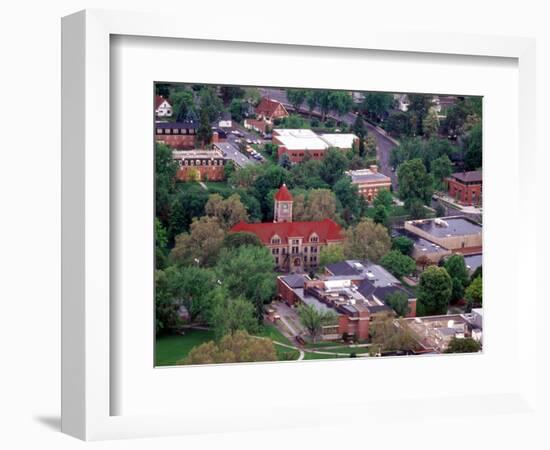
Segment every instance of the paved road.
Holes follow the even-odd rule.
[[[365,121],[369,133],[376,137],[377,141],[377,157],[379,161],[379,171],[391,178],[394,189],[397,187],[397,174],[391,170],[390,157],[392,149],[397,145],[392,139],[387,136],[384,131]],[[259,88],[261,94],[280,102],[288,109],[295,110],[288,101],[285,90],[276,88]],[[356,114],[352,113],[343,115],[333,114],[327,116],[352,126],[356,119]],[[304,107],[297,112],[308,115],[310,111]],[[312,114],[320,116],[320,110],[314,110]]]
[[[234,135],[229,135],[227,141],[228,142],[222,142],[215,144],[225,153],[225,157],[234,161],[238,166],[243,167],[253,164],[258,163],[256,160],[249,158],[239,151],[238,147],[236,143],[234,143],[234,136],[232,140],[230,140],[229,137]]]

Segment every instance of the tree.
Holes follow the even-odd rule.
[[[415,130],[415,134],[420,136],[424,134],[423,126],[425,117],[426,117],[433,105],[433,98],[431,95],[421,94],[408,94],[409,104],[407,112],[411,118],[411,122],[414,123],[413,128]]]
[[[167,252],[167,242],[168,244],[167,232],[166,230],[158,218],[155,218],[155,265],[156,269],[160,269],[164,268],[166,262]]]
[[[387,317],[372,320],[370,327],[371,341],[372,347],[380,352],[385,351],[410,351],[415,349],[418,345],[414,337],[403,320],[397,320]]]
[[[466,169],[469,170],[474,170],[482,167],[482,125],[483,124],[479,123],[474,125],[468,135],[465,143],[466,147],[465,161]]]
[[[403,317],[407,316],[410,310],[409,305],[408,296],[403,292],[399,291],[395,291],[387,296],[385,300],[388,305],[395,311],[398,316]]]
[[[234,249],[223,249],[219,257],[216,267],[216,272],[223,286],[233,298],[242,297],[251,302],[255,306],[256,318],[260,324],[263,318],[263,305],[271,300],[275,292],[274,260],[269,250],[263,247],[245,245]]]
[[[322,246],[320,250],[319,261],[319,267],[322,271],[327,265],[343,261],[345,259],[344,254],[344,248],[340,245],[329,245],[327,246]]]
[[[361,105],[361,109],[368,115],[370,119],[374,120],[379,121],[385,117],[390,110],[393,104],[393,98],[392,94],[385,93],[379,92],[372,92],[366,94],[364,99]]]
[[[279,167],[280,166],[285,169],[289,169],[292,167],[292,163],[287,153],[282,153],[278,160]]]
[[[298,113],[300,108],[306,99],[308,91],[305,89],[287,89],[287,98],[294,108],[294,109]]]
[[[222,338],[217,345],[213,340],[193,348],[185,359],[178,363],[187,365],[247,362],[277,361],[277,354],[273,342],[269,339],[265,339],[253,337],[244,331],[238,331],[232,335],[228,335]]]
[[[224,175],[226,179],[230,179],[233,175],[237,169],[237,167],[234,161],[232,160],[226,160],[226,162],[223,168],[224,172]]]
[[[475,353],[480,351],[481,347],[480,343],[473,339],[468,337],[462,338],[457,338],[453,336],[444,352],[445,353]]]
[[[237,232],[233,233],[228,233],[225,237],[223,242],[222,247],[230,250],[238,248],[246,245],[253,246],[262,247],[263,245],[260,239],[255,234],[248,232]]]
[[[452,291],[452,283],[451,278],[444,268],[432,265],[425,270],[422,274],[417,289],[417,313],[419,316],[430,315],[442,315],[447,313]]]
[[[178,122],[182,122],[186,120],[189,112],[194,110],[195,106],[194,97],[192,92],[186,88],[175,90],[171,96],[171,100],[177,123]]]
[[[388,209],[381,205],[379,205],[374,208],[374,212],[373,219],[375,223],[383,225],[387,225],[387,221],[389,216]]]
[[[246,103],[242,99],[238,98],[233,98],[229,106],[229,111],[233,120],[237,122],[241,122],[243,120],[246,109]]]
[[[399,196],[404,202],[406,207],[409,209],[415,200],[425,203],[429,202],[433,191],[433,180],[431,175],[427,173],[426,169],[421,159],[415,158],[400,165],[397,172],[399,187]]]
[[[392,239],[392,250],[396,250],[403,254],[403,255],[410,256],[412,252],[414,246],[414,242],[410,239],[404,236],[399,236]]]
[[[180,305],[178,303],[169,293],[167,277],[164,271],[158,269],[155,273],[155,315],[156,335],[170,331],[178,327],[181,323],[179,312]]]
[[[210,121],[207,109],[203,107],[200,111],[199,126],[197,132],[197,137],[202,146],[205,146],[209,144],[212,138],[213,133],[210,125]]]
[[[440,124],[438,116],[435,110],[431,109],[426,115],[423,120],[422,126],[423,128],[423,132],[426,137],[432,137],[438,134]]]
[[[413,200],[412,200],[409,206],[408,210],[410,218],[414,220],[426,218],[427,214],[426,209],[423,203],[420,199],[415,199]]]
[[[409,275],[415,270],[416,264],[414,260],[408,256],[403,254],[397,250],[393,250],[384,255],[380,260],[380,264],[388,270],[395,276],[399,278],[404,276]]]
[[[305,220],[310,221],[321,221],[327,218],[329,218],[333,220],[337,218],[336,207],[336,198],[334,193],[327,189],[315,189],[308,192],[305,209]]]
[[[344,176],[335,183],[333,187],[333,191],[340,206],[342,216],[348,225],[357,221],[361,214],[364,201],[359,193],[358,186],[352,183],[350,176]]]
[[[408,136],[412,135],[412,125],[411,120],[408,114],[404,112],[400,111],[392,111],[389,116],[386,122],[385,126],[385,130],[392,135],[398,137]]]
[[[248,221],[248,215],[245,207],[241,201],[239,194],[232,194],[231,196],[224,200],[222,196],[216,193],[209,196],[208,201],[205,206],[205,212],[208,216],[217,218],[219,223],[224,230],[227,230],[236,224],[242,221]]]
[[[214,265],[221,248],[224,239],[225,233],[217,218],[211,217],[202,217],[199,219],[194,218],[191,224],[189,233],[183,233],[176,236],[175,241],[175,245],[170,254],[170,258],[176,263],[182,265],[191,265],[196,264],[208,267]]]
[[[211,322],[211,327],[214,331],[215,336],[218,340],[227,335],[233,335],[240,330],[250,333],[257,333],[259,325],[255,313],[255,309],[253,303],[240,297],[233,299],[228,298],[224,295],[216,304],[213,308]]]
[[[330,110],[340,115],[344,115],[351,111],[353,104],[353,100],[350,92],[346,91],[330,91],[329,96],[328,94],[329,110]]]
[[[372,135],[368,135],[365,141],[365,154],[370,157],[376,157],[377,153],[377,140],[376,136]],[[365,155],[360,155],[363,156]]]
[[[482,287],[482,276],[476,276],[471,283],[467,288],[465,292],[465,296],[468,301],[469,308],[476,307],[481,307],[482,305],[483,288]]]
[[[434,263],[430,258],[425,255],[421,255],[416,261],[417,265],[421,267],[421,270],[425,270],[426,267],[434,264]]]
[[[164,271],[166,278],[166,290],[171,300],[175,302],[178,306],[184,306],[188,313],[190,322],[194,322],[199,318],[204,322],[208,322],[213,305],[213,292],[217,285],[214,272],[212,270],[195,266],[170,266]]]
[[[188,231],[194,217],[202,217],[208,198],[208,192],[198,185],[194,185],[178,192],[172,197],[172,201],[170,205],[170,215],[168,221],[168,239],[170,243],[173,243],[175,236],[183,232]]]
[[[156,216],[160,219],[163,224],[167,224],[170,214],[170,201],[175,189],[175,178],[178,168],[177,163],[173,160],[171,148],[166,145],[157,143],[155,147],[155,202]]]
[[[373,201],[373,206],[377,207],[381,206],[389,210],[393,204],[393,196],[389,190],[387,189],[381,189],[376,196]]]
[[[224,109],[223,104],[221,100],[218,96],[214,87],[212,86],[206,86],[202,85],[199,92],[200,105],[201,115],[203,110],[205,111],[207,118],[208,123],[215,121],[223,110]]]
[[[332,186],[342,177],[343,173],[347,166],[347,159],[344,153],[340,150],[332,148],[329,148],[326,152],[320,168],[320,176],[328,185]]]
[[[446,215],[446,211],[445,206],[438,202],[435,208],[436,216],[437,217],[442,217]]]
[[[367,134],[367,129],[365,125],[364,121],[361,115],[357,114],[354,123],[352,127],[353,133],[358,136],[358,138],[362,141],[366,138]]]
[[[457,301],[463,298],[465,289],[469,283],[469,274],[465,263],[464,256],[460,254],[452,254],[445,262],[444,266],[452,281],[452,288],[451,301]]]
[[[344,245],[344,254],[347,259],[367,259],[376,262],[391,249],[391,241],[386,228],[381,225],[376,223],[370,219],[363,219],[357,225],[349,227],[345,232]]]
[[[452,172],[452,163],[447,155],[443,155],[436,159],[431,162],[431,172],[433,176],[434,180],[434,184],[437,189],[442,189],[444,186],[444,181]]]
[[[226,86],[220,86],[220,94],[222,99],[225,104],[229,103],[236,99],[242,99],[245,95],[245,90],[238,86]]]
[[[305,304],[300,304],[297,310],[298,316],[302,325],[306,328],[313,342],[316,342],[317,337],[321,334],[322,328],[325,325],[329,325],[335,323],[337,319],[337,315],[330,311],[321,311],[312,306]]]

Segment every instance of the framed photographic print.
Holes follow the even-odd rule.
[[[535,255],[535,239],[528,229],[532,214],[528,169],[534,164],[533,123],[522,118],[534,105],[534,43],[529,39],[373,31],[326,34],[293,29],[281,36],[264,28],[253,35],[240,29],[206,28],[165,15],[87,11],[63,18],[63,430],[83,440],[345,424],[377,423],[405,416],[443,419],[478,414],[536,414],[535,330],[527,310],[537,309],[535,285],[528,282],[531,270],[518,262]],[[510,170],[502,170],[502,159],[509,162]],[[511,234],[522,238],[509,245]],[[514,273],[502,283],[502,273]]]

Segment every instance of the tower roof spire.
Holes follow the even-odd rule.
[[[294,199],[293,198],[285,183],[284,182],[275,195],[275,200],[280,201],[291,201]]]

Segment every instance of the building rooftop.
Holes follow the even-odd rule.
[[[352,149],[354,142],[358,139],[355,134],[337,133],[330,133],[328,134],[321,134],[318,136],[322,139],[331,147],[346,149]]]
[[[481,183],[482,181],[482,171],[466,171],[464,172],[458,172],[451,174],[451,177],[456,179],[459,181],[466,183],[477,182]]]
[[[158,109],[162,103],[166,101],[171,107],[170,101],[162,96],[158,95],[156,95],[155,98],[155,109]]]
[[[353,184],[354,183],[378,182],[385,181],[391,183],[391,178],[377,171],[374,171],[370,169],[362,169],[360,170],[354,170],[346,172],[352,179]]]
[[[303,288],[304,284],[306,280],[310,280],[308,276],[304,274],[293,274],[289,275],[281,276],[280,279],[291,288],[295,289],[296,288]]]
[[[310,129],[275,129],[276,137],[288,150],[326,150],[329,146],[326,142]]]
[[[481,253],[470,255],[465,255],[464,258],[466,266],[469,272],[472,273],[479,267],[482,265],[482,261],[483,257]]]
[[[284,110],[287,115],[289,114],[284,107],[279,101],[265,97],[263,97],[260,102],[257,106],[255,110],[256,114],[270,117],[275,111],[280,105]]]
[[[224,159],[223,155],[220,151],[216,150],[209,150],[197,149],[195,150],[189,150],[173,151],[172,155],[174,159],[178,160],[198,158],[209,158],[213,159],[218,158]]]
[[[439,245],[421,237],[404,229],[394,229],[392,233],[392,237],[402,236],[407,238],[411,240],[416,250],[421,252],[430,254],[432,253],[436,253],[449,250]]]
[[[194,129],[198,128],[198,123],[197,121],[187,120],[188,121],[178,122],[156,122],[155,124],[155,128],[166,129]]]
[[[459,236],[481,234],[482,232],[482,226],[464,217],[445,217],[441,218],[416,220],[407,222],[427,233],[435,237],[442,237]]]
[[[381,287],[401,283],[393,275],[381,266],[366,260],[347,260],[332,264],[326,266],[326,270],[331,274],[335,276],[354,276],[369,280],[376,287]]]

